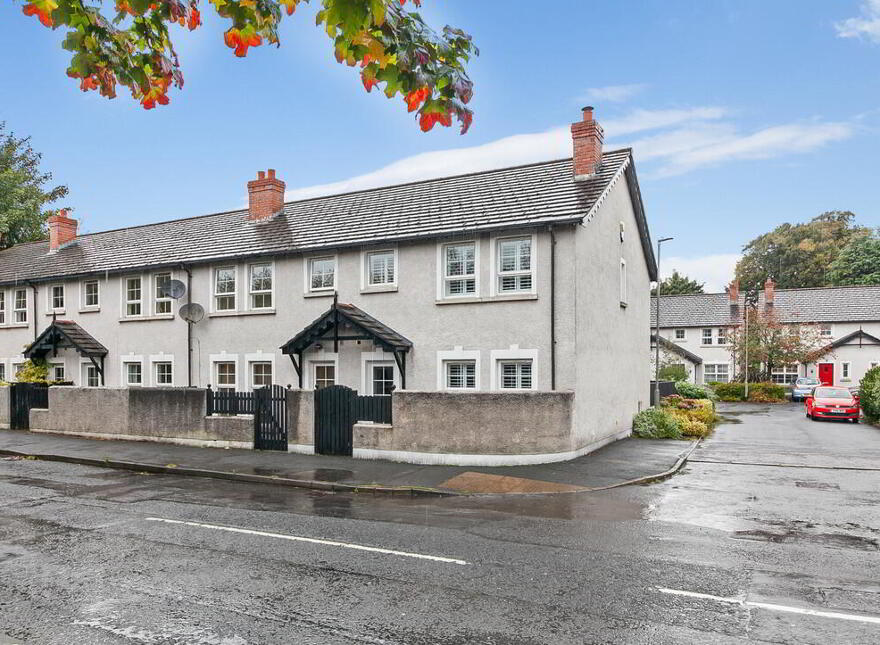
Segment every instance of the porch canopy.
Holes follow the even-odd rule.
[[[44,358],[51,352],[56,356],[58,349],[73,348],[81,355],[89,359],[97,369],[101,379],[101,384],[104,385],[104,359],[109,352],[106,348],[75,322],[63,320],[54,320],[23,353],[26,358]]]
[[[303,387],[304,376],[302,359],[303,353],[307,348],[320,342],[333,342],[334,352],[338,352],[339,342],[349,340],[369,340],[386,351],[392,353],[400,373],[401,390],[406,388],[406,354],[413,346],[411,341],[352,304],[339,303],[335,299],[332,307],[281,347],[283,353],[289,355],[299,378],[299,388]]]

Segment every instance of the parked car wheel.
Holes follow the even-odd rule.
[[[853,424],[857,424],[859,423],[859,419],[857,418],[851,420]]]

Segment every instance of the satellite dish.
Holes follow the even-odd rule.
[[[181,306],[179,310],[179,314],[182,319],[191,324],[197,323],[203,319],[205,314],[205,311],[203,306],[197,303],[188,303]]]
[[[186,292],[186,286],[182,281],[174,279],[169,281],[168,283],[161,288],[160,297],[169,297],[175,299],[181,298]]]

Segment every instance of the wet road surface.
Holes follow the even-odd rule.
[[[878,643],[880,633],[880,429],[862,425],[810,422],[796,405],[725,407],[726,422],[695,454],[682,473],[662,483],[600,492],[521,497],[399,498],[333,494],[255,484],[123,472],[28,460],[0,460],[0,643],[179,644],[309,643],[470,644],[595,643]]]

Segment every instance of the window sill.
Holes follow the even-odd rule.
[[[139,316],[123,317],[119,318],[119,322],[123,323],[130,322],[152,321],[163,320],[174,320],[174,314],[161,314],[163,315],[145,316]]]
[[[56,309],[49,311],[45,312],[45,316],[49,317],[60,315],[65,315],[66,313],[66,309]]]
[[[0,329],[5,328],[25,328],[29,327],[29,323],[25,322],[23,323],[12,323],[0,325]]]
[[[397,285],[391,285],[387,286],[380,286],[368,287],[361,289],[360,293],[364,295],[368,294],[397,292],[398,290]]]
[[[498,295],[486,297],[476,297],[476,296],[456,298],[444,298],[435,300],[436,305],[470,304],[477,303],[503,302],[520,301],[533,301],[538,299],[538,295],[533,293],[525,293],[521,294],[516,294]]]
[[[302,297],[306,298],[331,297],[335,295],[335,290],[330,290],[324,291],[313,291],[304,293]]]
[[[100,307],[91,307],[89,308],[83,308],[78,310],[78,313],[82,314],[91,313],[97,313],[101,311]]]
[[[271,309],[265,309],[242,311],[228,311],[212,312],[208,314],[208,318],[216,318],[253,315],[274,315],[277,311],[273,308]]]

